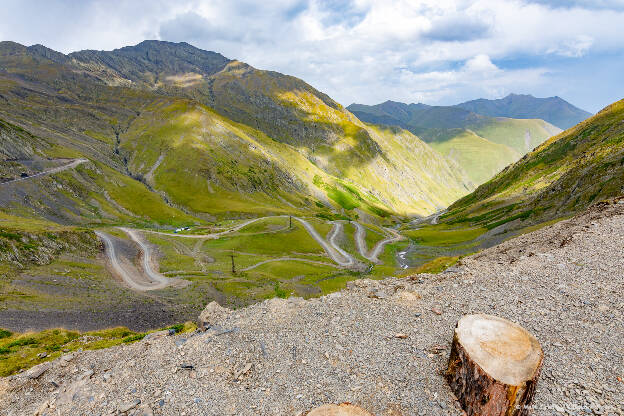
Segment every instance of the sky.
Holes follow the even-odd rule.
[[[258,68],[272,70],[299,77],[344,105],[354,103],[374,104],[388,100],[448,105],[478,98],[500,98],[510,93],[532,94],[539,97],[559,96],[584,109],[594,112],[624,97],[624,0],[323,0],[148,0],[82,0],[0,0],[0,40],[10,40],[26,45],[41,44],[64,53],[85,49],[110,50],[152,39],[189,43],[248,63]]]

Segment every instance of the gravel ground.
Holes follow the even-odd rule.
[[[176,336],[156,335],[135,344],[103,350],[77,353],[0,381],[0,414],[90,415],[94,414],[165,415],[297,415],[325,403],[353,402],[377,415],[461,415],[455,400],[443,377],[455,323],[464,314],[480,312],[497,315],[518,322],[537,336],[545,350],[545,362],[534,405],[533,415],[624,415],[624,316],[624,279],[624,203],[596,206],[583,215],[515,239],[467,258],[451,271],[440,275],[418,275],[411,279],[361,280],[353,282],[345,291],[309,301],[274,299],[236,311],[215,311],[207,332]]]

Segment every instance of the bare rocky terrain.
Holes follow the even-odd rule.
[[[75,353],[0,381],[0,415],[298,415],[326,403],[352,402],[377,415],[458,415],[462,413],[443,377],[455,323],[464,314],[480,312],[511,319],[535,334],[546,353],[532,415],[624,415],[624,298],[624,199],[598,204],[571,219],[516,238],[462,260],[459,265],[440,275],[418,275],[413,278],[353,281],[346,290],[316,299],[274,299],[232,312],[213,305],[207,313],[208,330],[176,336],[158,333],[134,344],[103,350]]]

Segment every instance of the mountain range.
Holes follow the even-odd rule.
[[[592,114],[573,105],[559,97],[537,98],[531,95],[517,94],[510,94],[504,98],[492,100],[484,99],[480,99],[464,102],[456,106],[482,115],[493,117],[506,117],[524,119],[542,119],[564,130],[569,128],[592,116]]]
[[[541,119],[518,119],[506,117],[490,117],[456,106],[431,106],[423,104],[407,104],[390,101],[372,106],[351,103],[347,108],[361,120],[370,123],[397,126],[410,131],[427,142],[435,149],[456,162],[465,169],[471,181],[477,185],[485,182],[509,164],[514,162],[548,138],[560,132],[559,128]]]
[[[303,413],[312,415],[347,408],[358,414],[445,414],[462,412],[441,375],[464,371],[463,363],[473,362],[455,334],[450,362],[445,357],[458,317],[476,310],[516,320],[540,339],[537,365],[523,387],[503,385],[508,391],[523,391],[523,400],[536,390],[534,409],[585,408],[604,414],[621,403],[618,368],[596,364],[606,357],[620,359],[622,231],[624,229],[624,99],[592,116],[557,97],[542,99],[512,95],[500,100],[474,100],[452,107],[392,102],[345,107],[299,78],[265,70],[187,44],[153,41],[109,51],[61,53],[42,46],[0,42],[0,409],[8,414],[174,414],[252,408],[257,414]],[[516,397],[483,395],[478,401],[489,410]],[[542,355],[545,356],[542,380],[535,390]],[[451,357],[464,354],[460,368]]]
[[[11,201],[41,216],[46,205],[57,222],[101,221],[106,217],[123,218],[118,206],[135,216],[156,220],[128,195],[120,195],[106,183],[111,176],[119,177],[173,208],[204,218],[227,215],[333,210],[359,210],[361,215],[422,214],[441,208],[473,188],[461,167],[438,153],[408,131],[367,126],[332,99],[297,78],[255,68],[185,44],[145,41],[138,45],[109,52],[85,51],[64,55],[39,45],[27,47],[11,42],[0,43],[0,119],[29,133],[47,144],[40,151],[42,157],[85,157],[91,161],[79,182],[66,185],[90,198],[53,203],[57,196],[38,202]],[[97,185],[89,173],[94,168],[108,171]],[[58,204],[83,210],[78,216],[54,209]],[[103,186],[107,200],[92,192]],[[5,153],[4,158],[17,158],[18,154]]]
[[[442,218],[443,221],[458,224],[465,222],[484,225],[490,228],[520,228],[528,223],[543,223],[571,216],[590,205],[624,193],[624,99],[606,107],[594,116],[551,138],[517,162],[509,166],[489,181],[476,189],[473,193],[452,204]]]

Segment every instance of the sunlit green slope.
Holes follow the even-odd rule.
[[[537,222],[560,218],[579,212],[593,202],[622,194],[624,190],[624,99],[607,107],[596,115],[552,138],[470,194],[453,204],[442,220],[448,223],[466,222],[484,224],[491,228],[514,221],[517,227]]]
[[[512,163],[520,158],[520,153],[514,149],[503,144],[495,143],[481,137],[469,130],[464,130],[447,140],[431,142],[430,145],[436,150],[452,159],[465,169],[472,181],[476,184],[480,184],[485,182],[496,174],[509,164]]]
[[[145,108],[121,137],[120,151],[127,158],[130,171],[160,192],[177,205],[188,207],[192,212],[222,216],[242,214],[299,213],[318,210],[318,203],[344,211],[358,210],[374,215],[385,215],[392,212],[408,214],[430,212],[465,194],[470,188],[458,186],[464,179],[459,169],[410,133],[399,129],[390,130],[367,127],[365,131],[380,153],[369,160],[360,160],[346,138],[340,141],[333,152],[303,151],[289,144],[273,140],[260,131],[227,119],[205,106],[191,101],[162,99]]]
[[[5,72],[0,72],[0,116],[46,139],[58,152],[47,151],[46,157],[85,157],[102,168],[105,181],[120,175],[150,192],[156,190],[151,197],[182,211],[205,218],[214,216],[328,210],[357,212],[384,216],[426,214],[446,206],[473,188],[463,170],[412,135],[402,131],[379,130],[364,124],[332,99],[299,79],[274,72],[258,70],[238,61],[230,61],[215,53],[200,50],[187,44],[150,41],[135,46],[109,52],[87,51],[64,55],[41,46],[26,47],[10,42],[0,43],[0,63]]]
[[[389,101],[373,106],[353,104],[348,107],[357,117],[364,121],[378,124],[399,126],[410,131],[446,155],[450,155],[466,171],[473,182],[479,184],[489,179],[505,166],[514,162],[550,137],[560,132],[560,129],[540,119],[518,119],[484,116],[456,106],[430,106],[422,104],[408,104]]]

